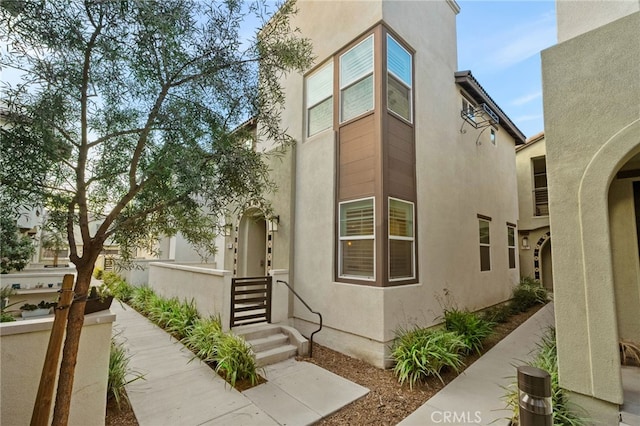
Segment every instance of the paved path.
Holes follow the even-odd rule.
[[[542,336],[549,327],[555,325],[553,303],[549,303],[501,341],[417,410],[399,424],[405,426],[417,426],[441,424],[452,425],[509,425],[507,418],[511,413],[505,409],[505,405],[502,399],[505,393],[504,388],[514,382],[516,375],[516,366],[522,365],[533,356]]]
[[[111,309],[117,315],[114,329],[127,348],[130,356],[130,368],[144,375],[145,379],[135,381],[126,387],[136,418],[141,426],[184,425],[303,425],[315,422],[367,394],[369,390],[310,363],[289,360],[266,368],[265,372],[268,382],[241,393],[231,387],[205,364],[196,359],[192,360],[193,354],[165,332],[129,307],[123,309],[118,302],[113,302]]]

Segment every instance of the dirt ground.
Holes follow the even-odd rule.
[[[444,386],[437,378],[433,378],[410,389],[408,384],[400,386],[392,371],[379,369],[363,362],[314,343],[313,358],[302,358],[302,360],[316,364],[345,378],[370,389],[370,393],[321,421],[317,425],[395,425],[423,404]],[[539,305],[526,312],[511,317],[507,323],[497,325],[492,336],[485,341],[484,348],[485,352],[496,344],[542,307]],[[110,403],[107,407],[105,426],[137,426],[138,423],[132,410],[128,407],[123,407],[122,411],[118,411],[114,403]],[[457,376],[452,372],[445,372],[442,376],[446,385]],[[467,367],[480,357],[476,354],[468,357],[465,361]]]

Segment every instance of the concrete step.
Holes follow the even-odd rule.
[[[297,353],[297,347],[289,344],[281,346],[264,351],[258,352],[256,354],[256,362],[258,366],[263,366],[273,364],[287,359],[296,355]]]
[[[289,343],[289,337],[282,333],[277,333],[265,337],[249,340],[246,342],[251,345],[255,353],[262,352],[276,347],[285,345]]]
[[[621,425],[640,425],[640,415],[639,415],[625,411],[621,411],[620,415]]]
[[[247,341],[255,340],[268,337],[272,335],[279,334],[281,333],[281,328],[278,326],[270,324],[260,324],[256,325],[239,326],[232,329],[233,333],[242,337]]]

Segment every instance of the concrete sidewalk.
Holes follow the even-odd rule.
[[[367,394],[369,390],[312,364],[290,360],[267,367],[265,371],[267,382],[241,393],[232,388],[209,367],[193,357],[192,353],[168,334],[131,308],[124,309],[116,300],[110,308],[117,315],[114,328],[119,340],[124,342],[130,357],[130,368],[144,376],[144,380],[137,380],[125,387],[140,426],[182,425],[303,425],[313,423]]]
[[[515,381],[516,367],[522,365],[533,356],[542,336],[549,327],[555,325],[553,303],[549,303],[496,345],[411,415],[404,419],[400,424],[404,426],[419,426],[435,424],[460,425],[508,425],[511,412],[505,409],[504,400],[505,388]]]

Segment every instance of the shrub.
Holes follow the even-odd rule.
[[[517,287],[516,285],[513,291],[513,297],[510,306],[513,313],[524,312],[537,304],[545,304],[548,300],[548,295],[547,291],[540,283],[540,282],[529,277],[523,277]]]
[[[93,273],[94,278],[99,279],[97,280],[102,280],[104,272],[102,268],[98,267],[95,267]]]
[[[557,354],[555,332],[555,328],[549,328],[538,345],[538,352],[534,360],[527,364],[547,371],[551,377],[551,383],[553,415],[553,424],[561,426],[576,426],[585,425],[589,423],[586,419],[580,416],[568,407],[568,399],[564,390],[560,387],[558,379]],[[518,425],[518,394],[517,383],[513,383],[508,389],[505,397],[508,407],[513,410],[513,416],[514,424]]]
[[[188,332],[187,336],[180,341],[195,353],[196,356],[206,362],[212,362],[216,359],[217,353],[217,348],[223,332],[220,317],[200,318],[196,319]]]
[[[450,310],[445,310],[444,314],[446,330],[458,333],[468,347],[467,352],[475,351],[480,353],[482,346],[482,341],[492,333],[494,323],[480,318],[477,314],[466,311],[462,311],[454,308]]]
[[[257,384],[259,378],[255,358],[252,349],[243,338],[230,333],[224,333],[219,340],[214,359],[216,372],[226,378],[226,379],[233,387],[238,380],[249,380],[252,386]]]
[[[486,309],[483,313],[483,319],[490,322],[495,323],[503,323],[507,322],[511,314],[511,307],[507,304],[501,304],[503,305],[496,306]]]
[[[461,336],[456,333],[440,329],[431,330],[415,328],[411,330],[400,330],[396,333],[397,337],[392,350],[392,356],[396,362],[394,372],[401,384],[408,380],[411,389],[415,383],[424,379],[429,376],[436,376],[443,382],[440,372],[445,367],[451,368],[457,372],[463,365],[463,353],[469,348]]]
[[[158,297],[151,299],[151,305],[149,309],[149,319],[156,323],[180,339],[188,335],[188,330],[199,316],[193,300],[189,302],[185,301],[181,302],[176,298],[166,299]]]
[[[119,410],[122,402],[129,403],[125,390],[126,385],[136,380],[143,378],[140,374],[133,372],[129,369],[129,357],[127,357],[125,347],[113,337],[112,336],[111,342],[108,377],[107,394],[107,399],[114,398]],[[131,380],[127,380],[127,376],[133,376]]]
[[[129,301],[132,307],[145,315],[149,314],[149,311],[152,304],[153,300],[158,298],[153,289],[147,286],[143,286],[139,287],[135,287]]]
[[[10,314],[3,312],[1,312],[0,315],[0,322],[12,322],[17,320]]]

